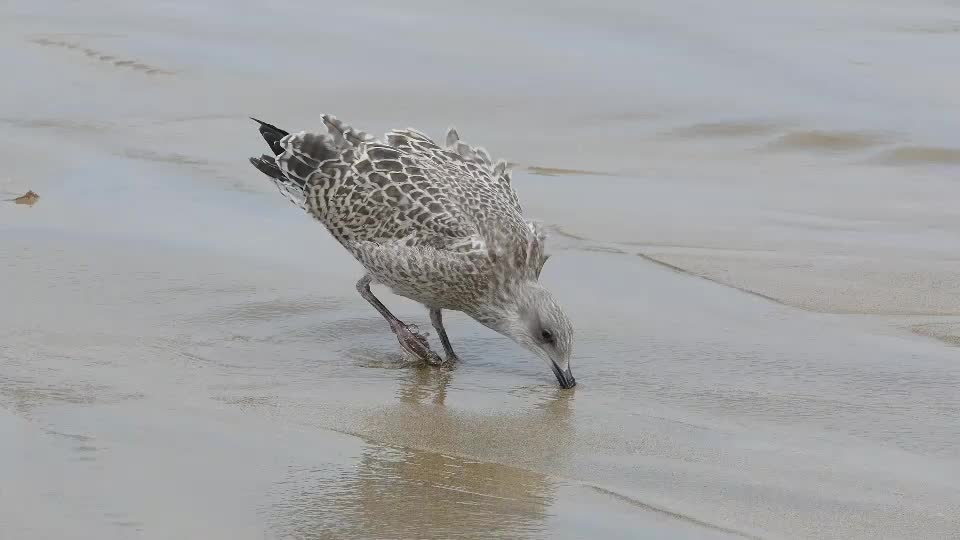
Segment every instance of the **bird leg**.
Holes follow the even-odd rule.
[[[447,362],[454,362],[459,359],[453,349],[447,334],[443,325],[441,311],[440,309],[435,309],[431,308],[430,313],[431,321],[439,336],[445,352]]]
[[[370,288],[372,279],[371,275],[366,275],[358,281],[356,286],[361,296],[371,304],[386,320],[397,337],[402,348],[409,353],[431,364],[437,365],[443,363],[442,359],[430,349],[428,340],[420,333],[415,325],[407,325],[394,316],[383,303],[374,296]]]

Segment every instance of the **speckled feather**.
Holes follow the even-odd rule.
[[[485,149],[472,147],[460,140],[456,130],[449,129],[443,147],[414,129],[393,130],[381,140],[346,125],[330,115],[322,116],[327,132],[287,134],[270,147],[279,155],[251,159],[258,168],[271,175],[281,192],[324,224],[331,234],[363,265],[375,280],[390,287],[397,293],[430,307],[475,312],[483,305],[505,301],[520,280],[536,280],[547,257],[544,252],[545,232],[539,224],[525,220],[505,162],[494,163]],[[282,174],[267,172],[276,167]]]

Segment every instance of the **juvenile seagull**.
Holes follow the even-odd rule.
[[[256,168],[270,177],[286,197],[324,224],[329,231],[367,270],[357,284],[358,292],[386,319],[404,350],[434,365],[457,359],[440,317],[443,309],[462,311],[480,323],[508,337],[545,359],[563,388],[572,388],[576,383],[571,371],[572,325],[553,296],[537,281],[546,260],[544,228],[523,218],[506,162],[493,163],[487,151],[465,144],[451,127],[442,146],[413,128],[389,131],[382,141],[346,125],[331,115],[322,115],[327,133],[290,133],[259,120],[259,130],[274,154],[249,159]],[[370,291],[371,282],[389,286],[395,293],[425,305],[445,351],[445,361],[432,351],[425,337],[393,315]]]

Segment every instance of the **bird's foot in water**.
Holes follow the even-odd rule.
[[[428,339],[421,333],[416,325],[407,325],[402,323],[393,328],[400,344],[404,351],[432,365],[440,365],[444,364],[444,360],[440,356],[430,349]]]

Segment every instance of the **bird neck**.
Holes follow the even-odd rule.
[[[482,324],[496,331],[503,333],[507,327],[522,316],[523,311],[531,305],[533,299],[542,288],[538,281],[527,279],[499,282],[483,303],[467,314]]]

